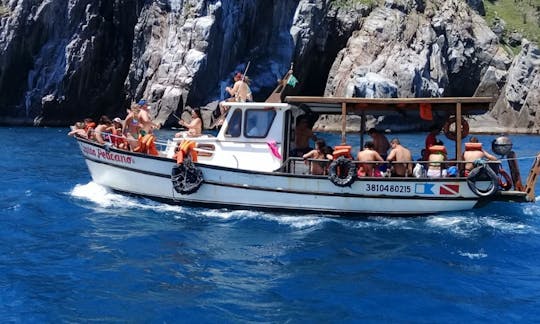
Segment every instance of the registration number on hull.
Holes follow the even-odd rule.
[[[405,185],[385,184],[366,184],[365,190],[368,192],[381,192],[402,193],[411,193],[412,191],[412,186],[410,185]]]

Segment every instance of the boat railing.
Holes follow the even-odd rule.
[[[485,164],[492,168],[495,173],[498,173],[501,167],[501,161],[444,161],[438,162],[417,160],[415,161],[402,161],[398,162],[392,161],[362,161],[352,160],[352,162],[358,170],[359,164],[364,165],[370,165],[375,170],[382,170],[387,171],[380,174],[377,171],[373,177],[390,177],[390,170],[398,164],[407,164],[411,166],[411,169],[418,169],[417,173],[410,174],[406,173],[405,177],[417,177],[421,178],[440,177],[461,177],[465,176],[466,164],[472,164],[475,166],[479,164]],[[328,169],[333,160],[323,159],[305,159],[301,157],[289,157],[277,171],[294,174],[303,174],[307,175],[311,173],[313,163],[318,163],[323,173],[315,175],[328,175]],[[428,177],[428,172],[431,166],[431,170]]]

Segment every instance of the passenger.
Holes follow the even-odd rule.
[[[88,139],[88,134],[86,130],[85,129],[85,123],[83,122],[76,122],[73,128],[67,135],[70,136],[80,137],[83,138]]]
[[[250,79],[239,72],[235,75],[234,80],[235,82],[232,88],[230,87],[226,87],[226,90],[236,102],[249,102],[253,100],[251,90],[249,86]]]
[[[141,126],[138,120],[138,116],[140,111],[139,104],[133,103],[128,111],[128,115],[127,115],[123,125],[123,133],[127,140],[130,149],[134,148],[138,145],[138,141],[139,133]]]
[[[129,148],[126,136],[123,133],[123,121],[118,117],[117,117],[113,119],[112,138],[113,145],[118,148],[126,150]]]
[[[307,153],[302,156],[304,160],[310,159],[323,160],[327,159],[330,160],[333,158],[331,154],[327,154],[326,144],[323,139],[316,140],[316,148],[313,150]],[[328,163],[320,161],[310,161],[310,173],[314,175],[322,175],[326,174],[327,168]]]
[[[412,162],[412,155],[410,150],[401,145],[399,139],[395,138],[390,141],[392,149],[387,157],[387,161],[404,162]],[[396,177],[407,177],[412,175],[412,163],[392,163],[391,176]]]
[[[94,138],[97,142],[101,144],[105,144],[106,142],[111,143],[112,143],[112,141],[110,137],[110,133],[111,135],[113,131],[113,124],[109,117],[105,115],[101,116],[97,127],[95,128],[94,133]]]
[[[364,149],[357,154],[357,160],[361,162],[375,162],[377,161],[384,162],[384,159],[380,155],[375,149],[374,143],[368,140],[364,145]],[[378,170],[375,166],[375,164],[369,163],[360,163],[359,166],[357,175],[360,177],[367,176],[380,176],[380,172]]]
[[[298,118],[295,128],[295,145],[294,149],[292,153],[293,156],[300,157],[307,153],[311,151],[312,149],[309,144],[309,140],[311,139],[315,142],[317,141],[317,137],[314,134],[311,127],[309,125],[308,118],[304,116]]]
[[[175,134],[175,137],[185,137],[183,136],[192,137],[197,137],[202,135],[203,123],[201,112],[199,108],[196,108],[191,110],[191,116],[192,120],[188,123],[181,119],[179,122],[180,125],[187,128],[189,130],[186,132],[179,132]]]
[[[387,156],[387,152],[390,147],[390,144],[388,140],[385,135],[379,132],[374,128],[372,128],[368,130],[368,134],[372,137],[373,141],[374,149],[382,158],[386,158]]]
[[[219,106],[220,108],[220,115],[217,121],[214,126],[222,125],[229,107],[223,105],[224,102],[248,102],[253,101],[252,94],[249,84],[250,81],[248,77],[239,72],[237,72],[234,77],[234,82],[233,87],[226,87],[225,89],[231,97],[224,101],[220,102]]]
[[[447,160],[447,152],[444,146],[440,140],[439,142],[429,148],[430,153],[428,157],[429,164],[427,174],[428,178],[429,177],[435,178],[446,177],[447,171],[444,166],[443,162]]]
[[[85,128],[84,128],[87,133],[87,138],[92,139],[94,136],[93,132],[96,126],[96,124],[93,120],[92,118],[85,118],[84,120]]]
[[[146,100],[140,100],[138,104],[140,109],[140,111],[137,117],[139,122],[141,126],[141,128],[140,132],[144,132],[144,134],[152,134],[154,129],[159,129],[160,125],[153,122],[152,118],[150,115],[150,109],[151,107],[147,104]]]
[[[477,160],[481,160],[486,159],[492,161],[497,161],[498,159],[494,156],[485,151],[482,147],[482,145],[479,141],[477,137],[473,136],[468,143],[465,143],[465,150],[463,154],[463,160],[466,161],[464,172],[464,176],[468,176],[469,172],[474,168],[474,162]]]
[[[435,145],[438,141],[436,137],[436,135],[440,133],[441,129],[441,127],[435,124],[429,128],[429,132],[425,139],[425,147],[423,151],[422,149],[422,157],[424,161],[427,161],[429,157],[429,147]]]

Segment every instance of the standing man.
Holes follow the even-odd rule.
[[[148,106],[146,100],[140,100],[138,103],[140,110],[138,117],[141,129],[141,133],[143,130],[145,134],[152,134],[154,129],[159,129],[160,125],[153,122],[152,118],[150,115],[150,106]]]
[[[406,177],[412,175],[412,164],[410,163],[412,160],[412,155],[410,150],[401,145],[399,139],[393,138],[390,143],[392,148],[387,158],[387,161],[394,162],[408,162],[406,163],[393,163],[391,170],[391,176],[396,177]]]
[[[387,152],[390,147],[390,144],[388,140],[385,136],[385,135],[379,132],[374,128],[372,128],[368,130],[368,134],[372,137],[373,141],[374,148],[379,154],[383,159],[387,157]]]
[[[295,146],[292,155],[295,156],[300,157],[307,153],[311,151],[312,149],[309,144],[310,139],[317,142],[317,138],[314,134],[309,124],[307,117],[302,116],[298,118],[295,128]]]

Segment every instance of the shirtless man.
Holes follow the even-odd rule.
[[[293,155],[298,156],[302,156],[313,149],[309,146],[309,140],[317,141],[317,137],[314,134],[311,128],[309,127],[307,118],[303,117],[300,117],[297,124],[295,128],[295,147]]]
[[[385,135],[379,132],[374,128],[372,128],[368,130],[368,134],[372,137],[375,151],[377,151],[381,157],[386,158],[388,149],[390,148],[390,144],[388,140]]]
[[[153,133],[153,129],[159,129],[160,125],[153,122],[149,112],[149,107],[146,102],[146,100],[140,100],[138,104],[140,108],[140,111],[137,117],[141,127],[140,132],[144,131],[145,134],[151,134]]]
[[[399,139],[393,138],[390,143],[392,148],[387,158],[387,161],[404,162],[408,162],[412,161],[412,154],[408,149],[401,145]],[[406,177],[412,175],[412,163],[393,163],[392,168],[391,175],[395,177]]]
[[[474,168],[474,164],[473,162],[480,159],[486,159],[492,161],[496,161],[497,159],[496,157],[490,154],[483,149],[481,147],[480,149],[474,150],[466,150],[463,154],[463,160],[468,162],[465,165],[465,176],[467,176],[469,171],[470,171]],[[469,142],[472,143],[479,143],[479,142],[477,137],[473,136],[470,140]]]
[[[364,149],[357,154],[357,160],[361,162],[372,162],[379,161],[384,162],[383,158],[380,155],[374,148],[374,143],[368,140],[364,145]],[[375,164],[369,163],[360,163],[358,171],[358,176],[374,176],[375,174],[374,169],[375,171]]]

